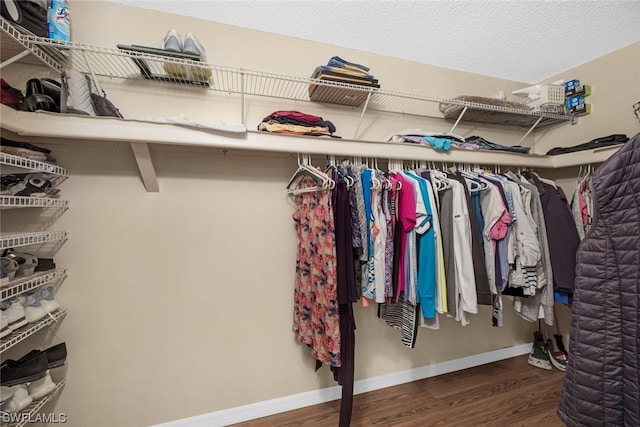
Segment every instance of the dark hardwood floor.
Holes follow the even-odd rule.
[[[454,427],[489,426],[503,427],[520,426],[560,427],[564,425],[556,414],[562,388],[563,373],[557,370],[547,371],[528,365],[526,355],[453,373],[375,391],[355,396],[351,426],[450,426]],[[236,426],[338,426],[340,404],[339,400],[234,425]]]

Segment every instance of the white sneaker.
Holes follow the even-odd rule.
[[[4,311],[0,311],[0,338],[2,338],[10,334],[12,331],[9,326],[8,316],[6,315]]]
[[[183,49],[183,44],[180,36],[176,30],[171,29],[167,33],[164,38],[162,44],[163,49],[170,51],[181,52]],[[167,74],[178,77],[183,78],[187,77],[187,70],[185,66],[181,64],[171,63],[164,63],[164,68]]]
[[[39,299],[40,304],[45,310],[47,313],[51,313],[59,309],[60,307],[58,303],[54,298],[53,288],[54,287],[50,286],[41,290],[39,293],[40,301]]]
[[[191,32],[186,32],[183,42],[183,52],[198,55],[202,63],[207,63],[207,58],[205,49]],[[208,80],[212,75],[211,69],[193,66],[189,68],[192,75],[196,80]]]
[[[24,307],[23,305],[25,300],[25,296],[19,296],[9,300],[3,301],[2,304],[3,311],[7,318],[8,322],[9,330],[14,331],[24,326],[28,323],[26,319]]]
[[[33,381],[28,384],[28,391],[30,396],[35,400],[41,399],[42,398],[50,393],[55,389],[56,385],[52,380],[48,369],[46,374],[43,378]]]
[[[26,319],[28,323],[32,323],[36,322],[40,320],[46,316],[47,312],[44,307],[40,303],[39,293],[27,293],[24,305],[24,311]]]
[[[16,413],[21,411],[27,407],[33,402],[33,398],[29,394],[29,393],[25,384],[20,384],[11,388],[14,390],[12,397],[2,403],[1,410],[7,412]]]
[[[0,403],[4,402],[11,398],[14,395],[15,391],[15,387],[12,387],[0,386]]]

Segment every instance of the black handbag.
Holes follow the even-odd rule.
[[[106,93],[102,89],[102,96],[97,93],[95,93],[93,89],[95,85],[93,85],[92,79],[87,75],[86,77],[88,81],[89,86],[92,90],[91,91],[91,97],[94,110],[97,116],[103,116],[123,118],[117,107],[106,98]]]

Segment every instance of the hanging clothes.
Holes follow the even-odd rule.
[[[294,297],[293,331],[298,341],[310,347],[312,358],[336,368],[341,365],[339,310],[338,303],[336,257],[334,222],[331,201],[331,194],[329,190],[321,190],[296,195],[296,208],[292,216],[295,223],[298,243],[296,257],[296,267]],[[310,177],[303,177],[297,187],[301,189],[315,186],[315,182]]]
[[[332,367],[335,381],[342,386],[342,390],[339,426],[344,427],[349,426],[351,418],[353,405],[355,338],[355,322],[352,304],[358,301],[357,285],[354,253],[352,247],[353,240],[351,222],[351,209],[349,199],[349,194],[344,176],[337,171],[333,169],[331,177],[336,184],[332,191],[331,198],[335,229],[336,264],[337,270],[337,290],[339,310],[340,345],[340,354],[341,362],[339,367]]]
[[[554,289],[569,292],[573,291],[575,276],[576,254],[580,240],[575,222],[566,198],[556,187],[540,180],[535,174],[528,172],[522,173],[539,191],[543,209],[554,277]]]

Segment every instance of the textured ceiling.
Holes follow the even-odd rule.
[[[285,35],[430,64],[529,83],[535,83],[640,40],[640,0],[561,1],[523,0],[514,1],[448,0],[417,1],[403,0],[336,1],[308,0],[272,1],[216,0],[200,1],[140,0],[109,0],[115,2]]]

